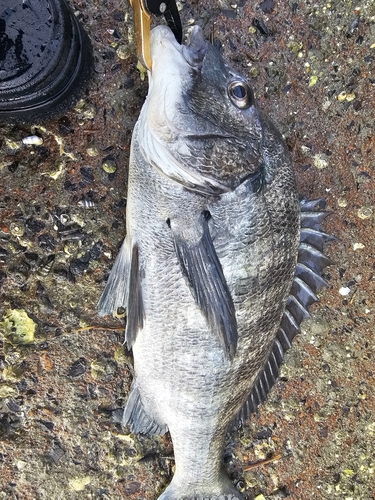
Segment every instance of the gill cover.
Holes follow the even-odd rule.
[[[190,190],[209,195],[218,195],[233,190],[246,179],[260,170],[263,164],[262,152],[263,130],[260,114],[255,104],[252,91],[248,83],[225,64],[219,51],[204,39],[202,29],[194,26],[187,45],[180,46],[166,26],[158,26],[151,33],[152,58],[153,62],[147,99],[141,114],[137,132],[143,156],[147,162],[167,176]]]

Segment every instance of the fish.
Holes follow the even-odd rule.
[[[110,315],[120,307],[127,310],[125,341],[134,356],[134,377],[121,422],[133,433],[162,435],[169,431],[174,446],[175,474],[159,500],[243,500],[242,496],[225,472],[222,458],[225,438],[229,425],[245,422],[265,399],[276,380],[284,355],[304,318],[309,316],[308,307],[319,299],[315,292],[327,284],[322,275],[323,269],[332,262],[324,253],[324,245],[334,238],[320,229],[326,213],[323,200],[309,201],[298,197],[291,157],[281,134],[256,104],[252,88],[244,77],[226,64],[219,50],[205,39],[201,27],[195,26],[185,44],[179,45],[168,26],[156,26],[151,33],[152,68],[149,72],[149,89],[132,137],[129,169],[126,220],[126,235],[98,305],[100,315]]]

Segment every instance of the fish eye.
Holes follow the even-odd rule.
[[[246,109],[250,107],[254,102],[253,95],[252,91],[248,84],[244,81],[239,80],[237,81],[232,81],[228,86],[228,93],[231,100],[235,106],[241,109]]]

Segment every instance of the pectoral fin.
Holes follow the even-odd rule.
[[[132,250],[132,256],[129,277],[127,308],[127,321],[125,335],[125,339],[128,349],[131,349],[136,339],[138,331],[143,328],[144,314],[142,295],[142,291],[140,279],[139,264],[139,255],[138,246],[134,243]]]
[[[238,335],[234,304],[218,257],[213,244],[209,230],[207,216],[203,214],[198,222],[201,236],[192,242],[185,236],[176,223],[172,221],[170,225],[173,233],[175,246],[182,272],[186,279],[196,302],[212,330],[218,335],[227,355],[232,358],[236,351]]]
[[[104,290],[98,304],[98,314],[101,316],[111,315],[120,307],[126,308],[127,296],[127,286],[129,270],[130,265],[127,253],[127,240],[124,240],[113,266]]]
[[[127,320],[125,334],[125,341],[129,349],[133,346],[139,329],[143,327],[144,313],[139,268],[139,251],[136,242],[132,246],[131,259],[129,259],[128,252],[128,241],[125,240],[116,259],[112,269],[105,288],[99,301],[98,308],[100,316],[111,315],[120,307],[127,309]]]

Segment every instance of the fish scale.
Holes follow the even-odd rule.
[[[110,314],[120,306],[127,308],[126,345],[133,350],[135,374],[123,419],[133,433],[162,434],[169,431],[173,442],[176,468],[172,482],[158,500],[243,499],[225,473],[222,460],[224,441],[229,424],[243,424],[265,399],[276,380],[283,357],[304,318],[308,316],[308,307],[317,300],[316,291],[326,284],[320,273],[331,261],[323,254],[324,244],[333,238],[319,229],[327,213],[320,208],[321,201],[299,201],[289,154],[280,134],[258,108],[246,80],[226,66],[219,52],[204,40],[201,28],[194,28],[187,45],[179,46],[169,28],[158,26],[151,33],[152,68],[148,95],[133,133],[128,183],[126,236],[99,304],[99,314]]]

